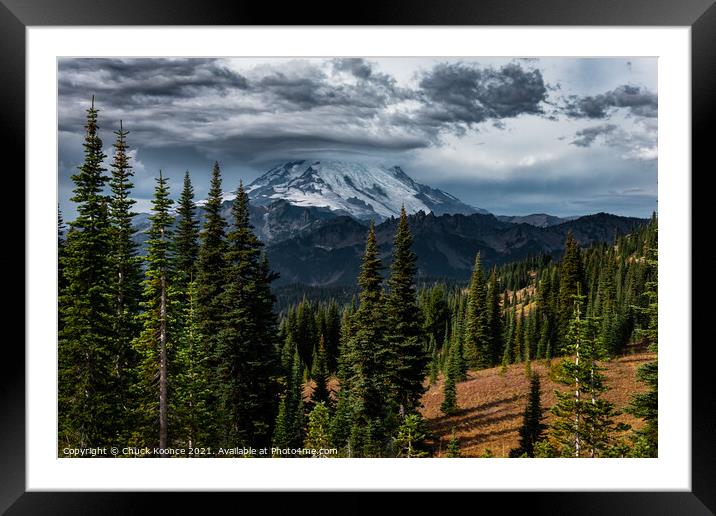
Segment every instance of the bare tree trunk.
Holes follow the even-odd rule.
[[[576,406],[575,415],[575,457],[579,458],[581,449],[580,434],[580,388],[579,377],[575,375],[575,408]],[[580,355],[579,354],[579,337],[576,344],[575,366],[579,366]]]
[[[160,348],[160,371],[159,388],[160,392],[159,407],[159,447],[164,450],[167,446],[167,438],[168,430],[167,426],[168,416],[167,411],[168,407],[167,392],[167,294],[166,275],[163,271],[161,278],[160,324],[159,332]]]

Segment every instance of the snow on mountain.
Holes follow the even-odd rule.
[[[390,167],[352,162],[325,160],[300,160],[288,162],[273,168],[251,183],[247,188],[252,203],[258,206],[267,205],[281,198],[296,206],[309,207],[321,207],[362,220],[375,219],[379,221],[399,215],[402,204],[408,213],[415,213],[421,210],[439,215],[447,213],[455,214],[488,213],[484,210],[469,206],[450,194],[415,182],[397,166]]]

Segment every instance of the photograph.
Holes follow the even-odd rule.
[[[98,458],[322,458],[658,458],[658,57],[404,56],[327,56],[315,57],[57,57],[57,429],[56,456],[61,459]]]

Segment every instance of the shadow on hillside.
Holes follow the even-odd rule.
[[[461,411],[448,417],[442,417],[431,422],[430,427],[433,432],[442,434],[451,432],[453,427],[457,429],[468,428],[482,428],[508,421],[520,419],[521,411],[513,411],[502,414],[498,413],[515,407],[500,407],[497,411],[483,417],[479,417],[478,413],[485,408],[477,407]]]

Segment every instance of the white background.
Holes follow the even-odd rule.
[[[345,489],[576,490],[690,490],[690,406],[691,319],[690,223],[690,28],[260,28],[27,28],[27,252],[28,261],[27,298],[27,490],[178,490]],[[659,56],[659,266],[660,340],[659,459],[304,459],[246,460],[232,459],[57,459],[56,424],[57,347],[56,320],[57,121],[55,117],[57,98],[56,59],[61,56],[357,56],[567,56]]]

